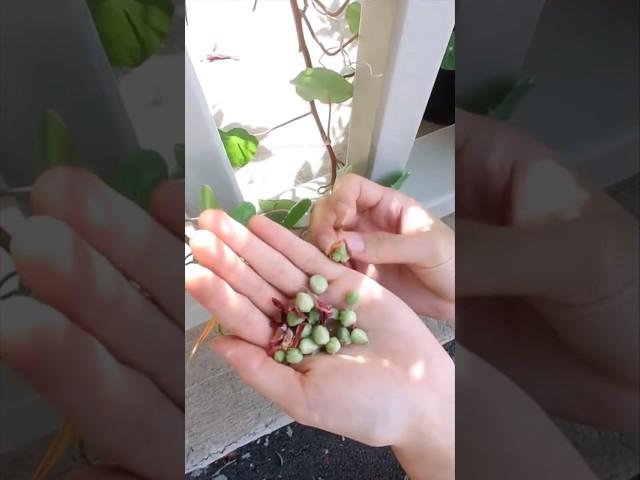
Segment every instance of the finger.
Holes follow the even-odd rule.
[[[200,215],[199,226],[212,232],[249,264],[258,275],[289,297],[293,295],[306,285],[307,279],[306,275],[283,255],[283,252],[273,248],[260,238],[253,234],[242,225],[232,219],[226,214],[219,210],[207,210]],[[253,224],[256,218],[264,218],[256,215],[249,224]],[[286,235],[292,235],[288,231]]]
[[[90,467],[84,467],[73,471],[64,478],[67,480],[140,480],[140,477],[134,476],[115,467],[95,466]]]
[[[168,319],[163,312],[141,294],[108,260],[79,237],[65,224],[51,217],[32,216],[25,221],[12,239],[11,249],[19,275],[39,299],[61,311],[86,331],[95,336],[121,361],[145,372],[179,405],[184,403],[183,370],[173,359],[181,358],[182,346],[180,340],[183,336],[179,328]]]
[[[209,269],[229,284],[235,291],[249,299],[267,316],[273,315],[277,310],[272,302],[272,298],[284,300],[283,296],[271,285],[255,273],[251,267],[244,262],[224,243],[208,230],[199,230],[193,236],[190,243],[193,254],[199,264]]]
[[[53,216],[61,220],[77,231],[79,235],[104,255],[117,267],[151,294],[172,319],[182,326],[184,319],[184,300],[182,294],[168,278],[181,278],[184,266],[183,247],[179,240],[165,229],[143,210],[104,184],[98,177],[84,170],[62,167],[48,170],[37,179],[32,192],[33,205],[37,213]],[[176,252],[172,256],[167,252]]]
[[[178,238],[183,238],[184,232],[184,191],[185,185],[184,181],[166,181],[159,184],[154,190],[151,196],[149,209],[155,219]]]
[[[330,203],[328,197],[323,197],[317,201],[312,210],[310,220],[309,227],[307,231],[305,239],[315,245],[328,256],[331,246],[338,240],[338,233],[336,227],[336,215]]]
[[[138,372],[120,363],[93,337],[82,330],[56,310],[27,297],[13,297],[0,303],[0,353],[3,359],[54,406],[64,413],[66,418],[88,442],[110,459],[132,472],[145,478],[174,479],[183,474],[183,447],[184,413],[158,390],[150,380]]]
[[[190,264],[185,269],[185,287],[195,300],[215,315],[226,332],[263,347],[267,346],[272,334],[272,330],[268,318],[250,301],[244,296],[239,294],[231,288],[227,282],[206,268],[196,264]]]
[[[282,253],[290,262],[309,275],[320,274],[326,277],[330,281],[337,278],[344,271],[344,267],[331,261],[317,248],[311,244],[301,239],[280,225],[263,216],[256,216],[251,219],[249,226],[251,231],[274,249]],[[306,276],[303,275],[304,279],[303,283],[298,284],[298,289],[306,285]]]
[[[242,380],[263,396],[276,404],[287,414],[301,423],[308,424],[309,413],[306,408],[305,395],[303,389],[303,379],[302,374],[288,366],[278,363],[268,356],[264,350],[235,337],[225,336],[216,338],[211,344],[212,350],[229,364]]]

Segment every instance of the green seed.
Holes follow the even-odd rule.
[[[336,336],[339,342],[343,345],[348,345],[352,344],[351,335],[348,329],[344,327],[341,326],[337,328],[336,332]]]
[[[345,309],[340,312],[339,316],[339,320],[342,326],[347,327],[353,326],[357,321],[357,317],[356,312],[350,309]]]
[[[286,355],[284,351],[280,350],[279,350],[275,352],[273,356],[274,360],[279,363],[283,363],[285,360]]]
[[[326,278],[322,275],[316,274],[311,277],[309,283],[311,289],[314,293],[318,295],[323,294],[327,290],[328,286],[328,282]]]
[[[304,321],[304,318],[300,317],[294,312],[289,312],[287,315],[287,324],[292,327],[294,327],[300,324]]]
[[[300,352],[305,355],[314,354],[319,350],[319,346],[310,338],[304,338],[300,341],[299,348]]]
[[[332,355],[337,353],[341,348],[341,344],[337,338],[335,337],[331,337],[329,341],[325,346],[325,349],[327,353],[332,354]]]
[[[331,310],[331,313],[330,318],[333,319],[337,320],[339,317],[339,312],[340,312],[338,308],[333,307]]]
[[[302,352],[298,349],[296,348],[292,348],[287,351],[286,355],[286,359],[287,363],[292,364],[296,364],[300,363],[303,359],[303,356]]]
[[[308,320],[309,324],[314,325],[318,323],[320,318],[320,313],[317,309],[313,309],[309,312],[308,316]]]
[[[312,327],[309,323],[305,323],[301,336],[303,338],[309,337],[310,336],[312,331]]]
[[[354,344],[363,345],[368,343],[369,342],[368,337],[365,331],[359,328],[355,328],[351,333],[351,339]]]
[[[312,337],[314,341],[317,345],[323,346],[327,344],[330,340],[330,336],[329,332],[327,328],[321,325],[316,325],[313,329],[312,333]]]
[[[351,306],[356,304],[359,300],[359,295],[357,291],[351,291],[348,292],[345,298],[346,303]]]
[[[314,307],[315,303],[312,297],[308,294],[304,292],[299,292],[296,297],[296,304],[298,308],[301,312],[307,313],[311,311]]]

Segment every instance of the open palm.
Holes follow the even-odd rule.
[[[301,423],[317,427],[373,445],[393,445],[402,441],[415,430],[419,422],[443,421],[439,397],[453,377],[453,363],[415,313],[397,297],[363,274],[332,262],[316,248],[265,217],[253,217],[248,230],[220,211],[208,210],[201,215],[199,224],[201,228],[192,239],[191,246],[199,265],[189,265],[186,274],[186,288],[201,304],[217,315],[227,335],[212,341],[212,348],[232,366],[242,379]],[[292,297],[307,285],[309,276],[318,273],[329,280],[329,288],[321,298],[341,308],[348,290],[359,290],[358,324],[369,333],[369,346],[346,346],[336,355],[319,354],[308,358],[294,368],[276,362],[264,352],[272,335],[269,318],[279,313],[272,303],[272,297],[282,301]]]

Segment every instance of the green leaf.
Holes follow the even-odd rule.
[[[310,208],[312,203],[310,199],[306,198],[299,201],[291,208],[282,222],[283,226],[290,229],[295,227],[296,225],[302,218]]]
[[[293,207],[296,203],[294,200],[284,199],[272,199],[268,200],[259,200],[259,205],[261,212],[266,213],[273,210],[285,210],[287,211]]]
[[[350,30],[354,35],[359,33],[360,20],[361,16],[361,4],[358,2],[353,2],[349,4],[346,10],[346,20]]]
[[[288,213],[288,210],[275,210],[267,212],[264,215],[273,221],[277,223],[282,224]]]
[[[405,182],[410,176],[411,172],[407,170],[398,173],[390,175],[379,182],[379,184],[396,190],[400,190],[400,189]]]
[[[185,176],[185,144],[176,144],[174,147],[174,154],[177,166],[172,178],[176,179],[183,179]]]
[[[511,116],[520,101],[528,92],[535,82],[534,78],[530,77],[523,80],[518,80],[513,87],[502,99],[497,105],[489,109],[489,115],[500,120],[506,120]]]
[[[231,214],[232,218],[233,218],[240,223],[246,226],[251,218],[257,213],[255,207],[252,203],[248,202],[242,202],[234,208]]]
[[[58,114],[52,111],[46,111],[42,116],[39,128],[38,137],[38,166],[41,171],[54,166],[76,166],[82,164],[76,145],[72,137],[70,132],[63,121]]]
[[[207,185],[202,185],[200,192],[200,197],[201,211],[209,209],[216,209],[221,208],[214,191],[211,186]]]
[[[338,73],[332,70],[320,67],[308,68],[304,70],[290,82],[296,86],[296,91],[299,96],[307,101],[316,100],[326,104],[333,103],[341,103],[351,98],[353,94],[353,86]]]
[[[445,51],[444,57],[442,61],[441,68],[445,70],[455,70],[455,31],[452,31],[447,47]]]
[[[235,168],[239,168],[244,166],[250,162],[255,156],[259,142],[257,138],[242,128],[234,128],[226,132],[219,129],[219,133],[231,165]]]
[[[109,183],[113,188],[128,198],[144,208],[147,207],[152,193],[156,186],[169,178],[167,163],[163,157],[158,153],[152,150],[145,150],[141,149],[134,153],[117,167],[115,174]]]
[[[88,5],[103,46],[111,64],[115,67],[131,67],[139,65],[160,49],[169,30],[174,10],[173,2],[169,0],[87,0]]]

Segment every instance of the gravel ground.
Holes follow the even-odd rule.
[[[396,460],[390,448],[372,448],[349,439],[295,423],[293,423],[240,448],[204,469],[192,472],[186,476],[186,480],[403,480],[407,478],[401,467]],[[456,342],[452,341],[445,345],[446,350],[453,356]]]

